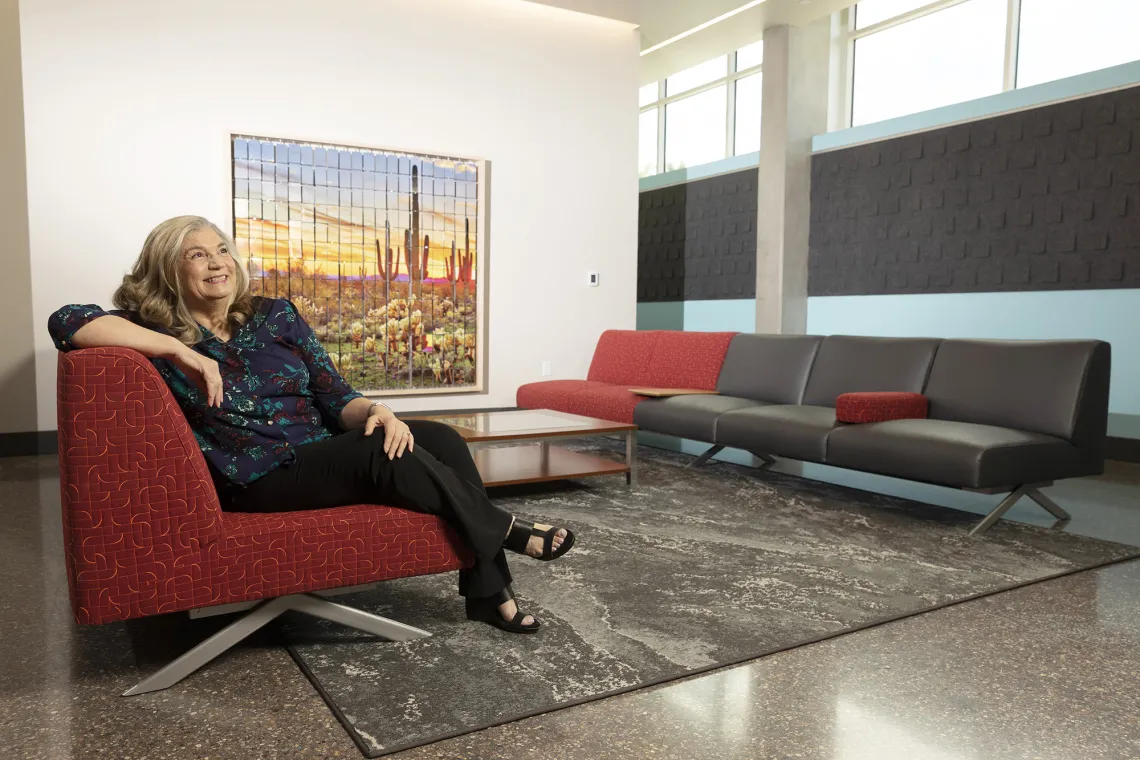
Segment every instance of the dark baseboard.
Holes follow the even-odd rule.
[[[1130,438],[1109,436],[1106,441],[1105,457],[1109,460],[1133,463],[1140,463],[1140,438]]]
[[[46,431],[11,433],[0,433],[0,457],[32,456],[52,454],[57,453],[57,431]]]

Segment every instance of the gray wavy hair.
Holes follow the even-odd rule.
[[[248,274],[239,258],[232,237],[210,221],[200,216],[177,216],[160,223],[149,234],[130,274],[126,275],[112,297],[115,307],[140,314],[143,321],[164,328],[186,345],[193,345],[201,340],[199,325],[185,305],[179,272],[186,236],[203,229],[212,230],[224,241],[235,260],[236,283],[229,307],[229,319],[232,327],[241,326],[253,316],[254,310]]]

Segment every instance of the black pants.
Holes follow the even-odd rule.
[[[273,512],[328,508],[364,503],[382,504],[435,515],[453,525],[468,543],[477,558],[474,567],[460,571],[459,594],[471,597],[485,597],[497,593],[512,582],[502,546],[512,520],[511,514],[491,504],[466,443],[458,433],[446,425],[430,421],[407,420],[416,448],[393,460],[383,451],[384,431],[379,427],[370,437],[357,430],[296,448],[294,460],[243,488],[227,488],[219,490],[224,510],[239,512]]]

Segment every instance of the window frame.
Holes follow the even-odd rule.
[[[734,156],[735,142],[736,82],[741,79],[763,71],[763,63],[744,69],[737,70],[737,50],[722,55],[728,58],[727,75],[679,94],[666,97],[666,77],[657,81],[657,100],[639,107],[638,114],[657,108],[657,164],[653,176],[665,173],[666,106],[671,104],[703,93],[721,86],[726,86],[726,107],[725,158]]]
[[[838,55],[843,74],[844,89],[841,95],[841,121],[831,126],[835,129],[845,129],[852,127],[854,103],[855,45],[858,40],[874,34],[970,1],[966,0],[934,0],[917,8],[860,29],[855,28],[857,4],[839,11],[836,15],[840,31]],[[1003,79],[1003,93],[1016,89],[1018,54],[1020,39],[1021,0],[1006,0],[1007,5]]]

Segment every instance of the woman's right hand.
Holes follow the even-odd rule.
[[[181,370],[207,397],[207,407],[221,407],[224,393],[223,383],[221,378],[218,364],[215,360],[197,353],[190,348],[179,342],[178,347],[167,358]]]

